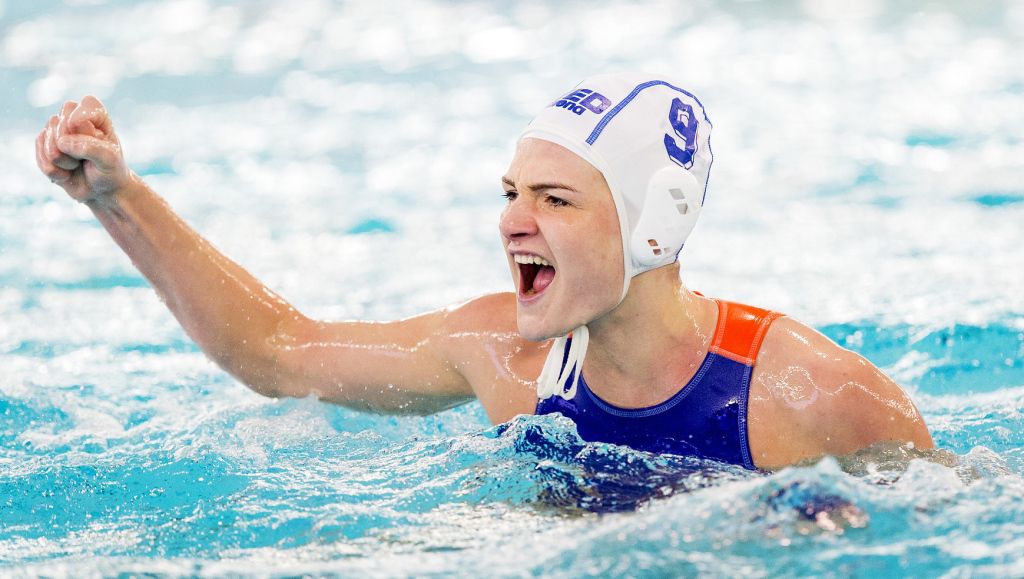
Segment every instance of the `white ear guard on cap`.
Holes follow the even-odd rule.
[[[694,227],[700,212],[704,188],[689,171],[677,166],[666,166],[653,174],[647,186],[646,195],[639,218],[633,229],[630,245],[632,257],[642,269],[649,269],[674,262],[678,251]]]

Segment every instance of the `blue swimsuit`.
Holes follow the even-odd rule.
[[[671,398],[654,406],[635,409],[620,408],[602,400],[589,389],[582,375],[574,396],[569,400],[555,394],[539,401],[535,410],[538,415],[559,412],[575,422],[580,436],[587,441],[619,444],[650,452],[703,457],[755,469],[747,438],[747,408],[750,378],[760,345],[769,325],[782,314],[736,303],[718,300],[718,320],[708,353],[694,377]]]

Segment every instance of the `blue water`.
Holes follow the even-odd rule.
[[[238,574],[656,576],[1024,576],[1024,185],[1023,10],[1019,2],[897,4],[834,1],[694,3],[531,2],[263,3],[193,0],[148,2],[0,1],[0,431],[0,575]],[[205,359],[93,218],[37,174],[31,139],[62,100],[93,92],[109,105],[130,163],[196,228],[306,313],[325,319],[394,319],[511,286],[496,232],[502,174],[516,133],[540,106],[587,74],[625,68],[670,71],[701,97],[714,121],[716,162],[703,218],[682,256],[684,282],[704,293],[785,311],[872,360],[908,389],[943,451],[921,457],[891,447],[766,474],[580,441],[569,422],[528,416],[492,428],[477,403],[422,419],[372,416],[305,400],[272,401],[251,393]]]

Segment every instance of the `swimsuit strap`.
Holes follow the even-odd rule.
[[[710,349],[711,352],[748,366],[753,366],[766,333],[772,322],[784,314],[743,304],[716,299],[719,311],[718,321]]]

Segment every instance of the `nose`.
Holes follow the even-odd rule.
[[[521,195],[511,201],[502,212],[499,224],[499,229],[503,238],[509,241],[520,239],[534,235],[538,233],[538,227],[529,201]]]

